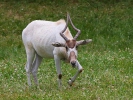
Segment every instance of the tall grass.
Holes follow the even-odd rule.
[[[126,0],[109,0],[108,2],[105,0],[70,0],[72,1],[64,0],[53,1],[51,0],[34,0],[36,1],[30,0],[21,1],[13,0],[8,1],[4,0],[0,2],[0,79],[0,100],[51,100],[102,100],[133,100],[133,67],[132,69],[133,62],[133,53],[132,49],[133,39],[133,22],[133,2],[130,0],[124,1]],[[69,64],[62,62],[63,82],[63,87],[62,91],[59,91],[57,85],[57,76],[54,63],[54,60],[45,59],[39,68],[38,75],[41,91],[36,89],[34,85],[30,88],[28,86],[26,80],[26,76],[24,68],[26,61],[26,56],[23,44],[22,45],[21,33],[28,23],[34,20],[50,20],[54,21],[58,20],[62,18],[66,19],[66,12],[69,12],[74,23],[82,32],[78,39],[92,38],[93,42],[86,46],[79,47],[78,51],[79,51],[78,59],[85,70],[83,72],[75,82],[74,86],[69,87],[67,83],[68,79],[74,75],[77,69],[73,69]],[[75,32],[71,27],[70,30],[74,36]]]

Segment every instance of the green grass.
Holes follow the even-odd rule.
[[[133,35],[133,2],[130,0],[109,0],[108,2],[105,0],[70,0],[72,1],[64,0],[53,1],[51,0],[27,0],[23,1],[11,0],[4,0],[0,2],[0,79],[0,100],[132,100],[133,98],[133,39],[132,41]],[[62,78],[63,86],[62,91],[59,91],[57,85],[57,76],[54,63],[54,60],[45,59],[39,68],[38,75],[41,91],[35,88],[34,83],[31,88],[28,87],[27,82],[26,75],[24,67],[26,62],[26,56],[24,48],[21,37],[22,30],[26,27],[27,24],[36,19],[57,21],[62,18],[66,19],[66,13],[69,12],[74,23],[82,32],[78,39],[84,39],[89,38],[93,39],[93,42],[85,46],[79,47],[79,52],[78,59],[84,69],[83,73],[79,76],[72,87],[69,87],[67,83],[68,79],[76,73],[76,69],[74,69],[68,64],[62,62],[63,80]],[[73,35],[75,34],[75,31],[71,28],[70,28]]]

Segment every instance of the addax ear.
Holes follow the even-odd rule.
[[[79,45],[83,45],[87,44],[93,40],[91,39],[85,39],[87,40],[83,40],[77,41],[77,47]]]
[[[51,44],[54,46],[57,47],[65,47],[65,44],[57,42]]]

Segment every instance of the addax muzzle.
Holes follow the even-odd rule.
[[[72,66],[75,66],[76,64],[76,56],[74,51],[71,51],[70,53],[69,60]]]

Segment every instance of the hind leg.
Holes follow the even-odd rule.
[[[33,48],[26,48],[27,60],[27,62],[25,68],[27,76],[27,81],[29,86],[31,86],[31,81],[30,76],[32,67],[33,59],[34,61],[35,52]]]
[[[35,84],[38,85],[38,81],[37,76],[38,67],[40,66],[42,60],[42,56],[41,58],[36,52],[36,56],[33,64],[32,73],[34,80]]]

